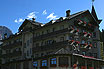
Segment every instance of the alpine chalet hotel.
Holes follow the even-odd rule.
[[[2,51],[1,60],[2,58],[2,69],[103,69],[104,65],[104,61],[101,59],[100,50],[100,42],[99,25],[101,22],[102,21],[98,19],[95,11],[94,6],[92,6],[92,10],[90,14],[89,10],[81,11],[74,14],[70,14],[70,10],[67,10],[66,13],[66,17],[60,17],[59,19],[53,20],[45,24],[44,24],[37,22],[36,21],[34,17],[32,20],[29,20],[25,19],[25,20],[21,26],[19,27],[19,31],[15,34],[10,36],[9,38],[4,38],[6,39],[2,40],[3,43],[1,47]]]

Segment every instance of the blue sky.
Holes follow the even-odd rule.
[[[0,3],[0,24],[1,26],[5,26],[12,30],[13,33],[16,33],[17,32],[19,27],[22,23],[24,19],[32,19],[30,18],[34,17],[37,19],[35,20],[42,23],[46,23],[48,22],[52,19],[58,18],[62,16],[66,16],[65,15],[66,10],[70,9],[71,10],[71,14],[73,14],[80,11],[87,10],[91,11],[92,4],[92,0],[1,0]],[[104,0],[95,0],[94,4],[96,12],[99,18],[100,19],[104,19],[104,6],[103,8],[104,4],[103,5],[104,1]],[[102,23],[100,25],[100,29],[104,29],[104,21],[102,21]]]

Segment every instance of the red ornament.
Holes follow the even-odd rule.
[[[84,23],[85,24],[86,24],[85,20]]]
[[[87,34],[87,32],[82,33],[85,34]]]
[[[90,47],[92,47],[92,44],[89,44]]]
[[[91,26],[91,24],[88,24],[88,26]]]
[[[76,68],[77,66],[77,64],[75,64],[74,63],[73,68]]]

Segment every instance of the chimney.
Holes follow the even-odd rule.
[[[32,18],[33,21],[35,21],[35,18]]]
[[[70,10],[67,10],[66,13],[66,17],[69,17],[70,15]]]

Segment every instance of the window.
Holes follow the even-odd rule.
[[[35,57],[39,57],[39,54],[35,54]]]
[[[86,52],[84,51],[83,50],[82,55],[86,55]]]
[[[95,49],[96,47],[97,49],[97,43],[95,41],[93,45]]]
[[[44,44],[43,40],[41,43],[41,46],[45,45]]]
[[[24,43],[24,48],[26,48],[26,43]]]
[[[32,40],[34,39],[30,38],[30,43],[32,43]]]
[[[56,58],[52,58],[51,60],[51,64],[56,64]]]
[[[36,43],[36,47],[39,46],[39,43]]]
[[[32,49],[30,47],[30,54],[32,54]]]
[[[61,30],[64,29],[64,25],[61,25],[60,28]]]
[[[71,36],[69,36],[69,40],[73,40],[73,37]]]
[[[27,46],[29,46],[29,40],[27,40]]]
[[[85,32],[85,30],[82,30],[82,32]]]
[[[68,66],[68,60],[69,62],[68,58],[69,57],[59,57],[59,66]]]
[[[83,40],[80,42],[83,44],[86,42]]]
[[[88,53],[90,54],[88,55],[92,57],[93,56],[92,53]]]
[[[96,32],[93,33],[93,38],[96,38]]]
[[[47,66],[47,60],[42,60],[42,66]]]
[[[48,39],[47,44],[52,44],[53,40],[49,40]]]
[[[41,53],[41,56],[44,56],[44,53]]]
[[[42,36],[44,33],[44,31],[42,31]]]
[[[60,41],[64,41],[64,37],[60,37]]]
[[[80,38],[75,38],[76,41],[80,40],[78,39]]]
[[[55,32],[56,30],[56,28],[54,28],[53,27],[52,32]]]
[[[27,49],[27,56],[29,56],[29,51]]]
[[[94,53],[94,57],[97,58],[97,53]]]
[[[48,28],[47,33],[50,33],[50,30]]]
[[[91,44],[91,42],[89,41],[86,43]]]
[[[33,61],[33,66],[36,67],[38,66],[38,62],[36,60],[34,63]]]
[[[39,36],[40,34],[41,33],[36,33],[36,36]]]

